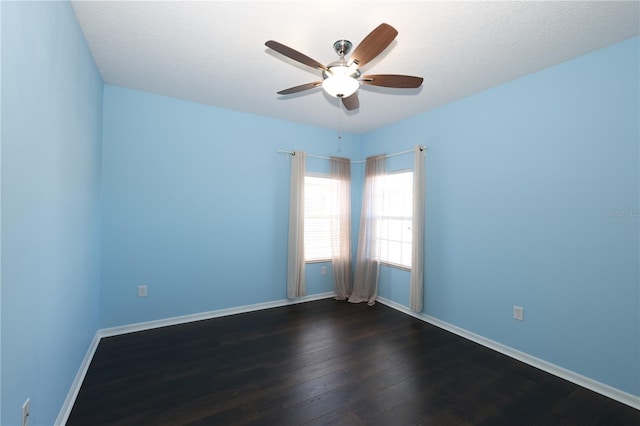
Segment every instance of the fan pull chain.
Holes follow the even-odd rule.
[[[342,112],[341,110],[342,100],[343,99],[338,97],[338,120],[339,124],[338,129],[338,140],[341,140],[342,138]]]

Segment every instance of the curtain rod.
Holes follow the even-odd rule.
[[[390,154],[385,155],[384,158],[415,152],[412,148],[411,150],[408,150]],[[330,160],[330,157],[313,155],[311,154],[307,154],[307,157],[315,158],[319,159]],[[295,155],[295,152],[286,150],[278,149],[277,153],[283,153],[291,155]],[[367,160],[350,160],[351,163],[365,163]],[[420,144],[420,150],[425,152],[426,147]]]

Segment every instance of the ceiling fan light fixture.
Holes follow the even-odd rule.
[[[338,65],[330,65],[328,70],[323,72],[324,79],[322,83],[323,89],[331,96],[338,98],[345,98],[350,96],[357,91],[360,85],[356,78],[360,76],[360,72],[355,65],[349,66],[343,63],[339,63]]]
[[[350,96],[358,90],[359,86],[359,82],[353,78],[348,76],[332,76],[325,79],[322,84],[323,89],[330,95],[337,98],[341,98]]]

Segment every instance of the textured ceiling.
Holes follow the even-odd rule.
[[[245,112],[354,133],[366,132],[639,34],[639,2],[487,2],[314,1],[276,2],[222,1],[72,1],[73,6],[96,62],[106,83]],[[273,52],[263,44],[272,38],[326,64],[338,58],[332,48],[333,41],[345,38],[357,44],[382,21],[392,25],[400,32],[395,41],[377,58],[364,67],[364,73],[408,74],[425,77],[421,89],[389,89],[365,86],[359,89],[360,109],[349,112],[339,110],[337,100],[328,96],[319,88],[286,97],[276,95],[278,90],[321,79],[320,73]]]

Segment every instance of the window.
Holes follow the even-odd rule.
[[[411,268],[412,246],[412,227],[413,171],[403,171],[379,176],[378,194],[374,194],[376,207],[375,222],[377,236],[373,247],[376,258],[382,262],[404,268]],[[339,227],[339,206],[336,198],[339,182],[327,176],[309,174],[305,176],[304,235],[304,250],[305,262],[316,262],[329,261],[333,258],[339,256],[338,239],[340,234]]]
[[[412,247],[412,213],[413,191],[413,171],[403,171],[380,176],[379,193],[374,196],[379,201],[378,206],[379,215],[376,222],[377,234],[375,252],[381,262],[399,266],[406,268],[411,268]]]
[[[306,262],[328,261],[340,254],[336,244],[332,244],[332,238],[339,239],[339,208],[336,197],[338,181],[330,178],[316,175],[305,175],[305,184],[304,225],[304,254]]]

